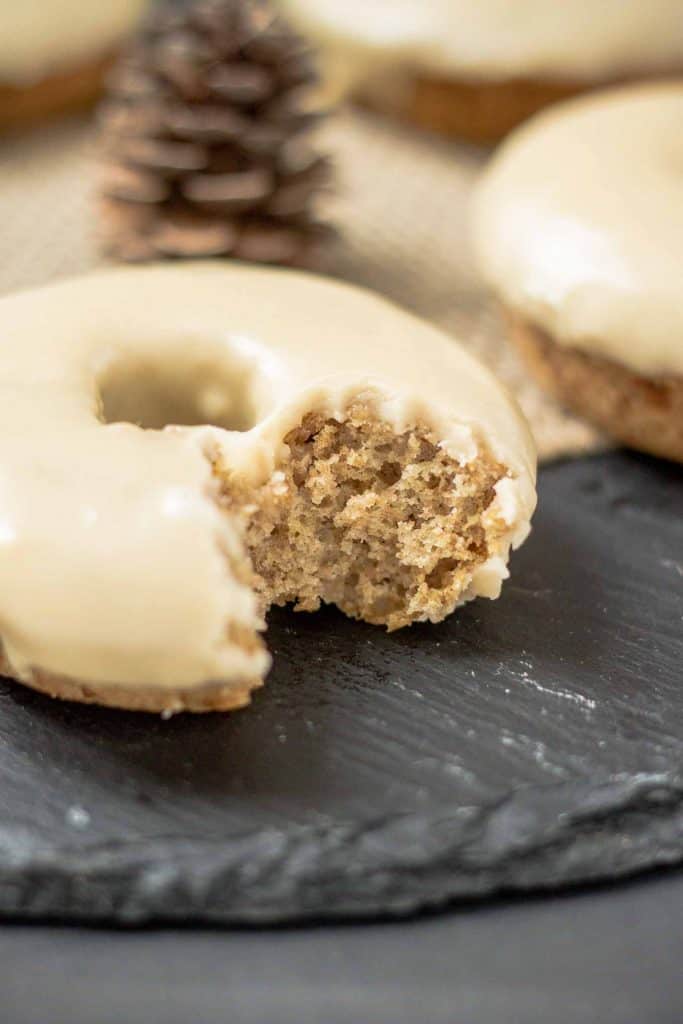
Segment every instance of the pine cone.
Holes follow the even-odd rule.
[[[229,255],[238,259],[303,266],[315,265],[332,229],[316,220],[312,202],[318,192],[330,185],[330,161],[312,151],[306,136],[319,117],[306,103],[318,81],[308,46],[274,12],[268,0],[197,0],[180,4],[176,0],[155,11],[114,71],[100,116],[103,148],[102,208],[103,242],[108,253],[123,260],[141,261],[162,257],[203,257]]]

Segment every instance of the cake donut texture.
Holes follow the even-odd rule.
[[[492,376],[448,337],[367,292],[299,273],[207,264],[111,270],[6,298],[0,302],[0,621],[5,673],[56,696],[146,710],[225,709],[245,705],[270,665],[260,634],[268,605],[292,602],[305,611],[333,601],[349,615],[394,628],[419,620],[439,621],[464,600],[499,594],[510,550],[525,538],[535,501],[533,445],[522,417]]]
[[[588,88],[617,81],[683,70],[683,13],[680,0],[572,0],[566,3],[531,0],[364,0],[280,0],[299,26],[321,44],[338,87],[362,93],[370,102],[431,129],[484,142],[495,141],[540,108]]]
[[[0,129],[25,125],[56,112],[86,105],[98,95],[103,76],[118,45],[147,6],[148,0],[18,0],[6,0],[0,7]]]
[[[508,140],[485,173],[475,199],[475,242],[482,271],[506,309],[515,341],[538,379],[565,403],[628,445],[683,462],[683,79],[665,84],[630,87],[571,102],[543,115]]]

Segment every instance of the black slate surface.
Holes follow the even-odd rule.
[[[271,678],[250,709],[235,715],[162,719],[54,703],[9,682],[0,682],[0,913],[15,916],[138,922],[165,919],[246,923],[403,912],[504,889],[523,890],[615,876],[683,859],[683,477],[680,469],[634,456],[615,454],[551,467],[541,477],[541,503],[532,538],[513,560],[513,577],[499,602],[476,602],[438,627],[422,626],[392,635],[346,620],[332,609],[311,617],[274,612],[268,639],[277,659]]]

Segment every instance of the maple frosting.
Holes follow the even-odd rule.
[[[490,373],[439,331],[365,291],[300,273],[213,264],[108,270],[0,300],[0,631],[11,666],[20,677],[35,667],[79,679],[168,687],[262,675],[268,665],[265,652],[250,653],[230,643],[225,624],[253,622],[256,606],[253,591],[230,573],[224,554],[235,550],[239,538],[216,501],[212,465],[218,457],[239,479],[265,482],[287,450],[283,438],[308,409],[339,417],[355,395],[371,396],[383,418],[401,428],[418,421],[431,425],[445,449],[464,464],[475,458],[483,442],[508,471],[496,488],[496,512],[509,527],[507,547],[524,539],[535,501],[533,444],[520,413]],[[507,569],[499,556],[475,573],[471,592],[494,596]],[[127,415],[153,428],[180,421],[191,425],[149,429],[125,421]]]
[[[0,5],[0,82],[16,85],[29,84],[63,68],[106,55],[131,30],[150,0],[4,0]]]
[[[645,375],[683,374],[683,84],[683,80],[664,84],[628,87],[573,101],[547,112],[514,134],[495,156],[479,186],[474,205],[475,243],[482,272],[504,303],[550,333],[555,342],[592,351],[618,361]]]
[[[683,65],[683,16],[680,0],[576,0],[561,2],[542,0],[345,0],[279,0],[301,29],[317,40],[334,58],[345,64],[349,81],[363,79],[383,64],[401,64],[432,72],[475,78],[538,77],[576,79],[603,79],[633,72],[674,69]]]

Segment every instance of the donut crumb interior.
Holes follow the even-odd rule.
[[[221,503],[236,514],[252,564],[253,584],[265,606],[293,603],[297,610],[315,611],[322,602],[334,603],[348,615],[396,629],[418,620],[441,621],[466,597],[473,571],[498,550],[498,541],[510,527],[491,511],[495,485],[506,473],[504,467],[481,447],[477,458],[463,467],[440,446],[427,428],[416,427],[399,433],[361,401],[350,407],[343,422],[312,411],[284,438],[290,454],[262,487],[249,487],[215,467],[221,479]]]

